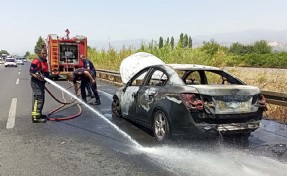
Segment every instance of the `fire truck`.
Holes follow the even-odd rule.
[[[66,30],[67,35],[64,37],[60,37],[55,34],[49,34],[46,40],[46,45],[48,53],[47,58],[48,63],[49,67],[50,77],[56,79],[63,75],[63,76],[73,71],[78,68],[83,67],[83,62],[80,58],[81,54],[87,56],[87,38],[84,36],[77,36],[70,38],[69,36],[69,32],[70,31]]]

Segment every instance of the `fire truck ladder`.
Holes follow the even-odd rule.
[[[52,72],[58,72],[59,70],[59,48],[58,41],[56,40],[52,40],[51,43],[51,68]]]

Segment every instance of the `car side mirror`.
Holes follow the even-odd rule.
[[[122,91],[125,92],[129,84],[129,82],[126,84],[125,85]]]

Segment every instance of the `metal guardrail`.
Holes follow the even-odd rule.
[[[120,74],[118,71],[106,70],[98,69],[97,72],[97,77],[100,79],[116,85],[121,86],[123,85]],[[285,106],[287,107],[287,93],[276,92],[268,91],[262,91],[262,93],[266,99],[267,103],[276,105]]]
[[[262,91],[262,93],[266,99],[267,103],[283,106],[286,106],[287,108],[287,94],[285,93],[278,92],[266,91]]]
[[[105,70],[97,69],[97,78],[98,78],[107,82],[112,83],[116,85],[121,86],[123,85],[120,74],[120,72],[109,70]]]

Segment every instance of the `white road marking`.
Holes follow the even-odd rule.
[[[17,78],[16,83],[17,84],[19,84],[19,78]]]
[[[20,75],[20,72],[17,73]]]
[[[107,96],[108,98],[113,99],[113,95],[110,94],[101,90],[98,90],[98,92],[100,92]]]
[[[19,68],[19,71],[21,71],[21,68]]]
[[[10,108],[9,115],[6,127],[7,129],[11,129],[14,128],[15,124],[16,111],[17,103],[17,98],[13,98],[11,104]]]

